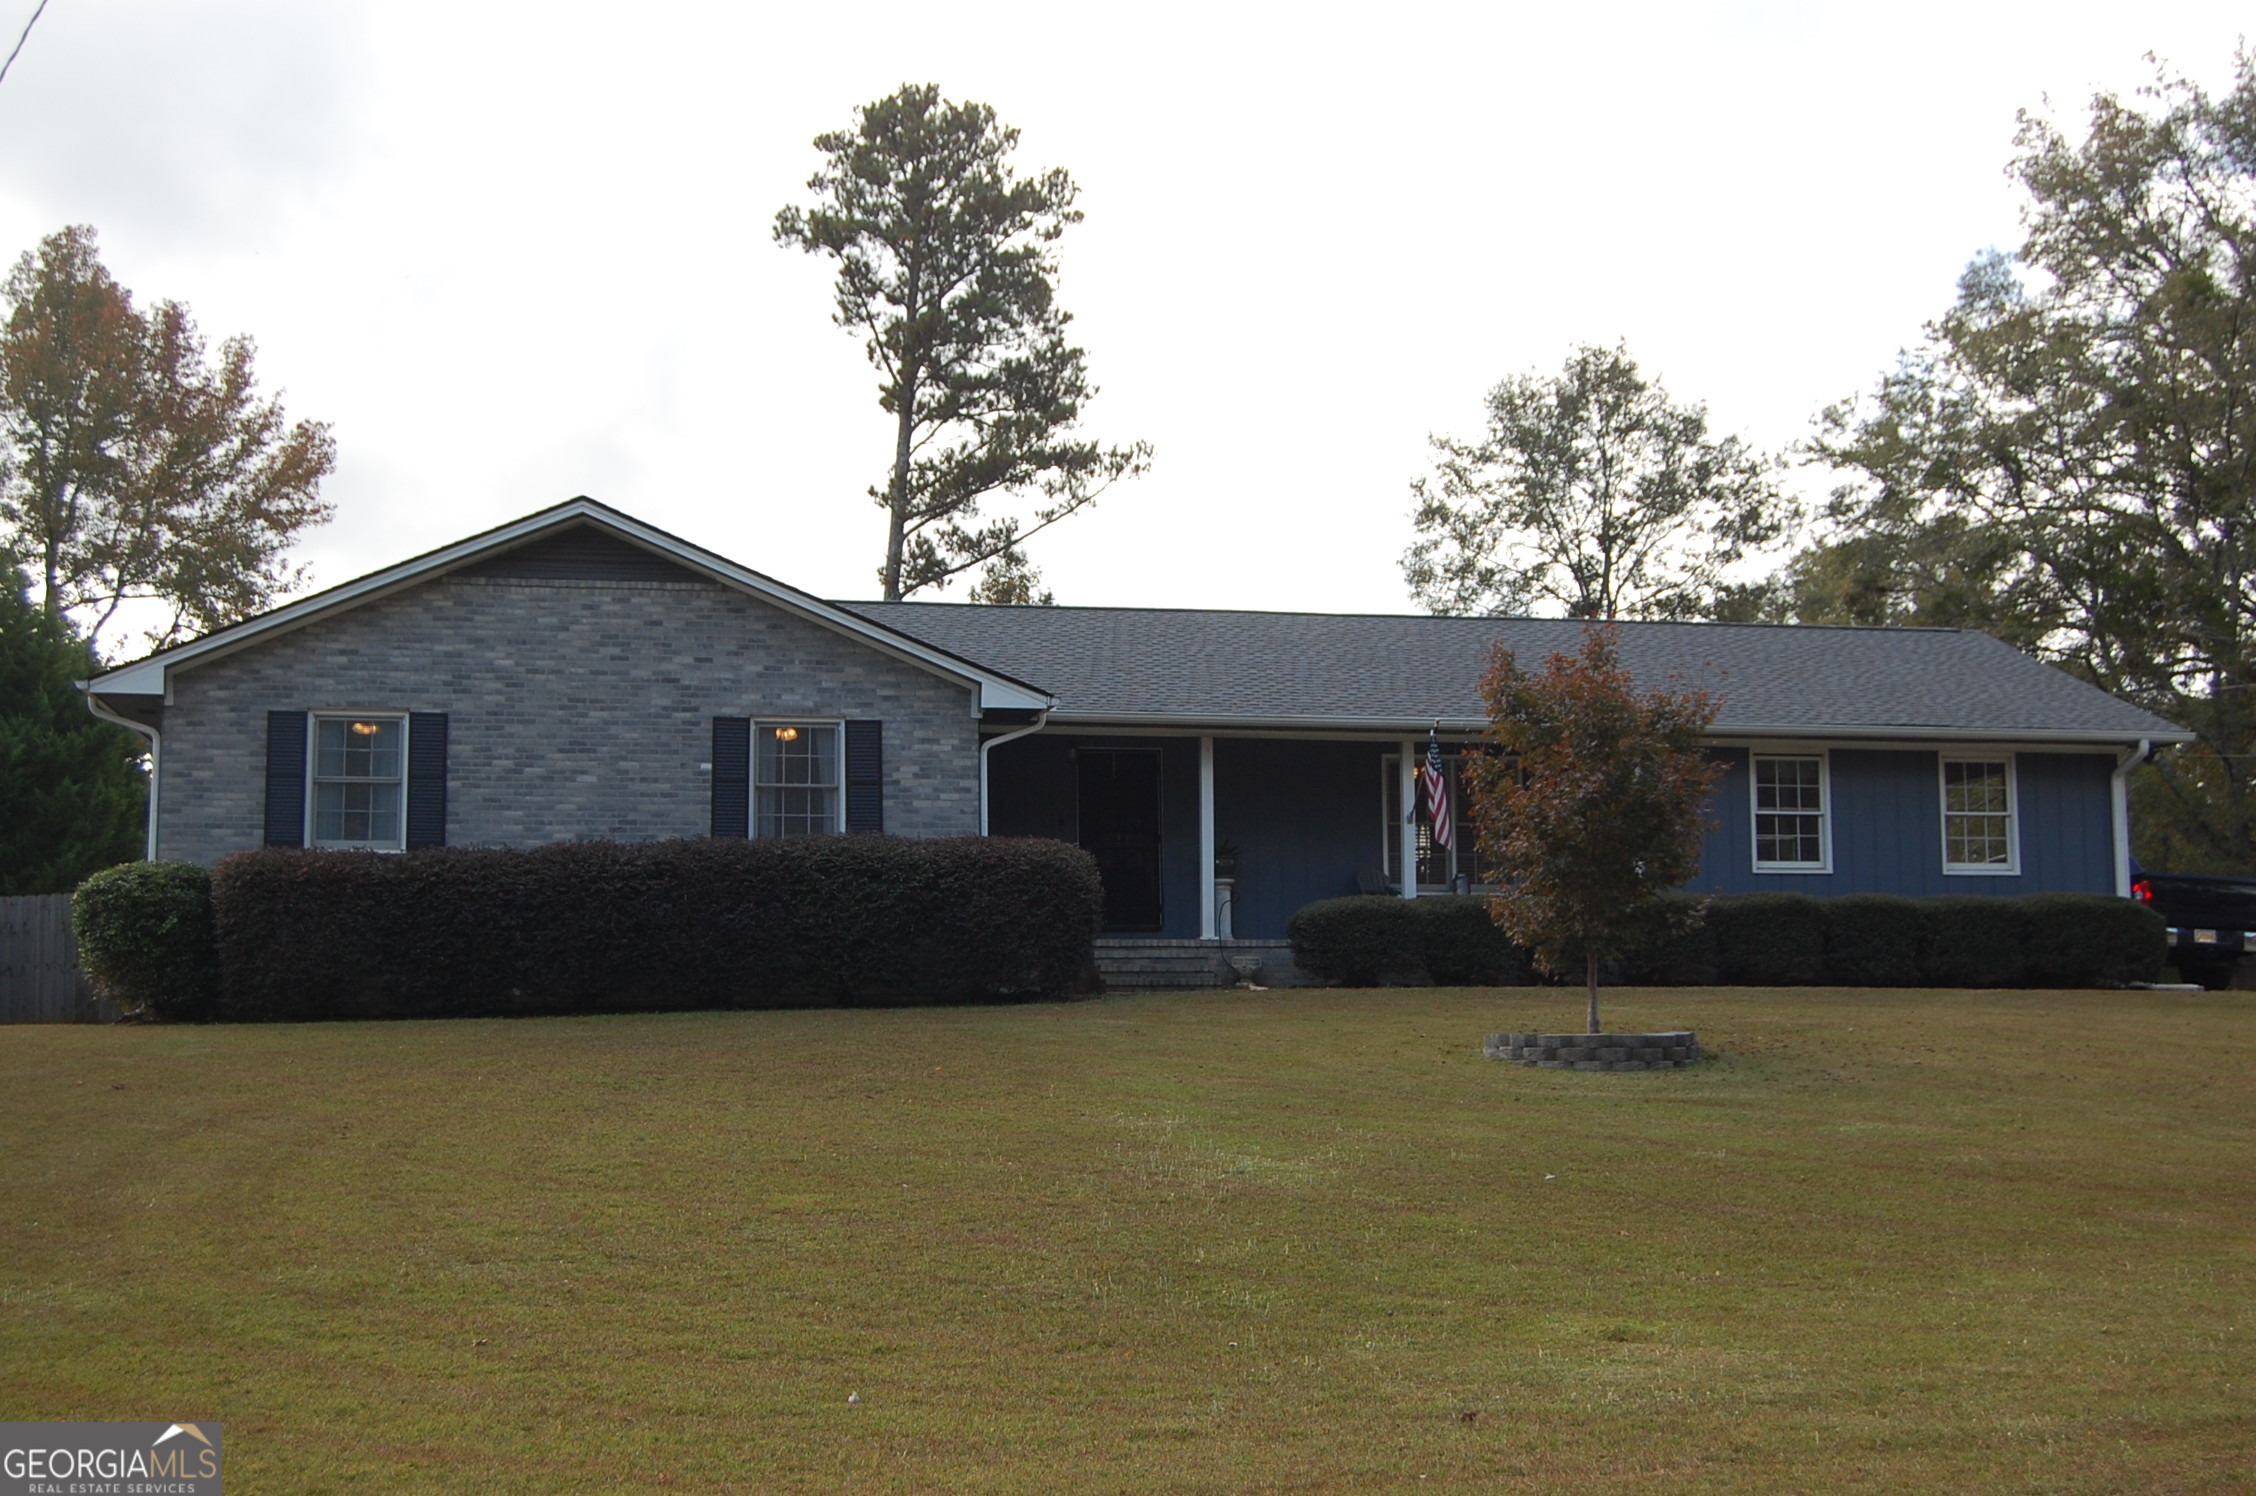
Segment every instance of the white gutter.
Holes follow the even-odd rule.
[[[1312,716],[1235,717],[1192,713],[1103,713],[1060,709],[1052,715],[1056,725],[1095,734],[1111,732],[1123,735],[1191,729],[1220,737],[1298,733],[1317,735],[1366,734],[1392,742],[1408,731],[1423,733],[1434,725],[1435,718],[1397,719],[1384,717]],[[2127,732],[2081,729],[1954,728],[1934,725],[1772,724],[1724,723],[1711,729],[1711,741],[1722,745],[1749,739],[1807,742],[1899,742],[1915,744],[1979,742],[2084,745],[2099,748],[2133,741]],[[1443,736],[1478,735],[1490,726],[1486,718],[1442,719],[1439,730]],[[2139,740],[2150,743],[2193,742],[2193,733],[2157,732]]]
[[[1037,716],[1034,722],[1027,727],[981,740],[978,751],[979,777],[979,833],[982,837],[989,835],[989,753],[994,747],[1037,732],[1044,726],[1050,714],[1049,709],[1043,709]]]
[[[158,729],[123,716],[106,706],[99,697],[87,690],[88,682],[74,682],[84,695],[90,712],[98,718],[122,726],[147,740],[150,760],[144,857],[149,861],[158,860],[158,813],[160,774],[161,735]]]
[[[2136,748],[2123,750],[2111,775],[2111,822],[2116,892],[2117,896],[2127,898],[2131,895],[2129,826],[2127,792],[2127,777],[2130,770],[2147,759],[2153,751],[2152,739],[2142,739]]]

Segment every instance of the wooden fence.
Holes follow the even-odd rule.
[[[70,894],[0,898],[0,1024],[111,1021],[117,1016],[113,1005],[96,1001],[87,978],[78,968],[70,918]]]

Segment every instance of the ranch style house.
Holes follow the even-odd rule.
[[[146,855],[208,863],[263,844],[384,850],[565,840],[850,833],[1042,835],[1079,843],[1095,856],[1105,881],[1108,967],[1155,982],[1214,979],[1225,953],[1282,960],[1285,920],[1308,901],[1363,890],[1416,898],[1481,887],[1491,876],[1464,834],[1435,846],[1415,776],[1437,721],[1448,776],[1486,721],[1477,688],[1498,640],[1529,664],[1579,647],[1581,624],[1561,620],[824,601],[582,497],[100,674],[86,685],[91,710],[144,736],[153,765]],[[1696,889],[1846,893],[2129,892],[2126,770],[2184,731],[1976,631],[1625,622],[1621,657],[1642,686],[1678,679],[1721,698],[1712,745],[1725,764]]]

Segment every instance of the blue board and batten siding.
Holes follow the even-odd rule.
[[[2015,816],[2020,861],[2015,875],[1944,873],[1939,755],[1931,750],[1836,748],[1827,752],[1832,871],[1824,873],[1754,871],[1748,749],[1717,749],[1728,770],[1717,791],[1696,890],[1723,893],[1794,891],[1821,895],[1878,892],[1918,896],[2114,890],[2111,756],[2090,753],[2014,752]],[[1383,762],[1394,743],[1225,738],[1215,740],[1215,835],[1238,850],[1233,932],[1242,938],[1277,938],[1293,912],[1313,900],[1355,893],[1360,870],[1379,868],[1384,859]],[[1074,754],[1080,749],[1140,749],[1159,753],[1164,897],[1162,936],[1198,936],[1198,747],[1196,738],[1068,736],[1044,733],[997,747],[990,767],[993,833],[1078,839]]]
[[[1381,744],[1222,738],[1215,742],[1216,839],[1236,846],[1239,853],[1234,932],[1245,938],[1277,938],[1292,912],[1312,901],[1356,892],[1356,870],[1379,863]],[[1199,936],[1198,740],[1194,738],[1042,734],[995,748],[990,768],[992,834],[1079,839],[1075,754],[1080,750],[1145,750],[1159,753],[1163,924],[1157,934],[1175,939]]]
[[[1718,757],[1731,765],[1713,801],[1714,828],[1704,843],[1702,872],[1692,886],[1703,892],[1887,893],[1916,896],[2066,891],[2112,893],[2115,887],[2111,789],[2112,759],[2104,755],[2039,752],[2015,752],[2015,816],[2020,856],[2018,874],[1944,872],[1939,755],[1933,751],[1835,748],[1828,755],[1832,842],[1831,873],[1754,871],[1748,749],[1720,749]]]

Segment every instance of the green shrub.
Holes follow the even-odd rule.
[[[1534,980],[1528,953],[1513,943],[1490,916],[1485,898],[1459,896],[1392,900],[1408,910],[1425,970],[1435,984],[1454,986],[1527,985]]]
[[[1299,968],[1317,979],[1351,987],[1406,985],[1524,985],[1533,980],[1526,953],[1510,941],[1489,917],[1485,900],[1465,897],[1423,897],[1412,901],[1390,896],[1370,895],[1323,900],[1304,906],[1288,920],[1287,932]]]
[[[132,862],[94,874],[78,887],[72,898],[72,923],[80,962],[100,992],[127,1010],[166,1019],[203,1017],[213,990],[214,957],[211,877],[204,868],[187,862]]]
[[[1927,986],[1975,988],[2019,987],[2026,983],[2029,915],[2023,899],[1981,895],[1956,895],[1924,900],[1926,920],[1920,958],[1920,978]]]
[[[1627,984],[1657,986],[1710,986],[1721,981],[1721,962],[1715,927],[1707,919],[1712,897],[1678,892],[1667,894],[1639,910],[1634,921],[1637,933],[1620,966],[1620,979]]]
[[[1808,895],[1791,893],[1766,893],[1717,898],[1711,902],[1707,921],[1716,936],[1721,980],[1731,985],[1800,986],[1815,984],[1822,975],[1825,956],[1825,919],[1821,900]]]
[[[529,850],[454,848],[385,855],[277,849],[231,857],[214,873],[212,897],[220,965],[218,1016],[254,1020],[942,1003],[1066,995],[1089,971],[1102,904],[1095,862],[1081,849],[1046,839],[851,837],[780,840],[701,839],[637,844],[578,842]]]
[[[1824,924],[1824,955],[1821,981],[1828,985],[1867,987],[1906,987],[1919,985],[1925,911],[1922,902],[1901,896],[1871,894],[1842,896],[1821,901]]]
[[[2126,898],[2085,894],[2040,894],[2018,899],[2026,913],[2026,983],[2033,987],[2096,987],[2158,981],[2167,955],[2167,922],[2151,908]]]

